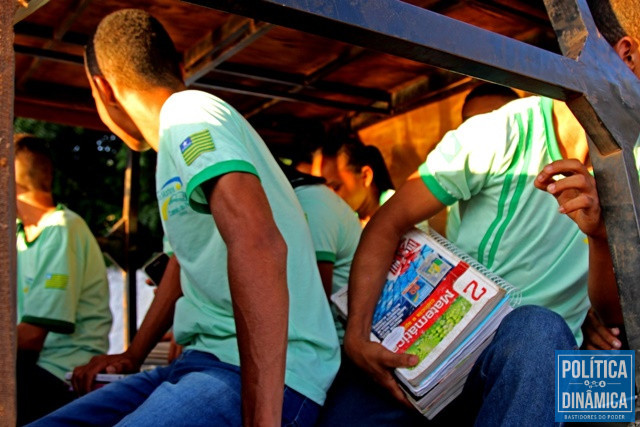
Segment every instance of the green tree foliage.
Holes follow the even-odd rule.
[[[14,123],[14,133],[31,133],[48,141],[56,172],[53,191],[56,202],[64,204],[84,218],[94,234],[98,237],[107,235],[112,227],[122,216],[123,190],[128,148],[113,134],[75,127],[64,126],[30,119],[17,118]],[[155,194],[155,152],[149,150],[140,156],[140,182],[138,255],[142,260],[161,248],[162,231]]]

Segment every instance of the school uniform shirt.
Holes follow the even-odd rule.
[[[419,169],[423,181],[438,200],[449,206],[458,200],[461,220],[453,242],[471,256],[516,287],[522,294],[522,303],[544,306],[560,314],[570,327],[579,345],[582,339],[580,327],[590,306],[587,293],[588,253],[587,238],[569,217],[558,213],[558,203],[552,195],[534,188],[534,180],[545,165],[561,158],[553,124],[552,99],[537,97],[529,97],[514,101],[493,112],[471,118],[455,130],[447,133]]]
[[[27,242],[21,221],[17,225],[17,321],[39,326],[48,330],[37,364],[63,381],[66,372],[72,371],[75,367],[88,363],[93,356],[106,353],[108,349],[108,336],[112,321],[109,305],[109,288],[104,260],[97,242],[83,219],[60,204],[56,210],[42,218],[42,231],[33,241]]]
[[[333,191],[323,184],[298,186],[294,190],[301,205],[309,226],[315,251],[317,262],[328,262],[333,264],[332,294],[347,286],[352,260],[359,241],[362,229],[357,216],[351,208]],[[343,322],[338,318],[337,309],[332,304],[333,319],[341,342],[345,334]]]
[[[163,227],[181,267],[181,283],[183,295],[177,302],[174,320],[174,333],[177,342],[189,348],[215,354],[221,361],[239,366],[239,354],[227,272],[227,249],[210,212],[201,184],[225,174],[237,172],[255,174],[259,179],[268,199],[276,223],[287,244],[287,274],[290,303],[289,308],[288,340],[285,384],[321,405],[339,366],[339,345],[327,300],[320,280],[310,235],[301,208],[289,183],[258,134],[235,109],[221,99],[203,92],[189,90],[173,94],[163,105],[160,116],[160,136],[156,178],[158,200]],[[252,268],[253,259],[246,258],[246,268]]]

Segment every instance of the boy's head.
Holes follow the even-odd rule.
[[[85,67],[99,115],[108,128],[124,141],[129,147],[137,151],[142,151],[150,148],[136,122],[129,104],[130,95],[150,94],[155,89],[174,91],[182,89],[182,82],[178,56],[170,37],[159,22],[145,11],[133,9],[124,9],[105,16],[85,49]]]
[[[37,191],[47,193],[51,193],[53,180],[53,165],[46,142],[41,139],[28,134],[15,134],[14,139],[15,179],[17,192],[20,193],[26,191]]]
[[[87,67],[91,75],[101,75],[113,84],[132,89],[145,90],[157,86],[172,88],[179,88],[182,83],[180,59],[171,39],[161,23],[145,11],[137,9],[123,9],[106,16],[100,23],[93,37],[88,43],[86,59]]]
[[[462,109],[462,118],[463,122],[469,118],[479,114],[484,114],[499,108],[511,101],[519,98],[519,96],[513,89],[495,84],[489,83],[484,83],[477,86],[469,92],[465,98]]]
[[[640,78],[640,53],[639,49],[640,39],[640,0],[587,0],[588,4],[596,25],[603,36],[614,49],[629,68]]]

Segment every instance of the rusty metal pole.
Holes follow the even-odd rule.
[[[0,426],[14,426],[16,421],[16,385],[15,381],[16,329],[16,288],[15,277],[16,272],[15,237],[15,195],[13,149],[14,62],[13,39],[13,18],[17,3],[13,0],[0,0],[0,15],[0,187],[5,195],[0,200],[0,366]]]

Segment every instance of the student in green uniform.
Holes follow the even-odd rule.
[[[162,223],[179,267],[179,281],[176,265],[170,264],[145,321],[128,352],[99,362],[124,369],[137,369],[149,350],[172,322],[176,342],[184,346],[184,353],[170,366],[134,375],[89,394],[45,418],[41,423],[129,423],[133,425],[268,425],[287,424],[312,425],[339,366],[339,344],[317,268],[310,234],[304,216],[289,183],[260,137],[235,109],[214,95],[184,88],[173,42],[159,22],[142,10],[126,9],[103,18],[85,53],[87,72],[101,119],[134,150],[157,149],[156,188]]]
[[[327,298],[347,285],[353,256],[357,247],[362,229],[356,216],[349,206],[338,196],[326,186],[323,178],[300,172],[292,167],[280,164],[293,188],[307,220],[313,241],[318,267]],[[344,335],[344,319],[339,319],[335,306],[331,305],[337,332],[341,342]]]
[[[590,303],[607,323],[618,323],[621,317],[605,233],[598,221],[600,213],[593,179],[584,165],[588,162],[588,148],[584,132],[565,104],[540,97],[531,97],[515,101],[496,111],[469,119],[457,129],[447,134],[418,170],[374,216],[365,230],[353,264],[349,287],[350,311],[344,346],[350,357],[399,399],[406,399],[391,375],[392,368],[416,364],[415,356],[393,353],[368,340],[372,313],[386,274],[386,268],[401,235],[417,222],[426,219],[458,200],[463,214],[455,244],[520,290],[526,306],[515,310],[503,322],[492,343],[478,360],[467,382],[463,396],[467,413],[480,424],[518,425],[535,420],[536,425],[550,425],[554,419],[554,349],[571,349],[582,341],[580,327]],[[615,7],[617,16],[594,8],[593,13],[602,32],[608,29],[600,22],[628,24],[623,31],[607,38],[618,55],[636,75],[640,76],[638,20],[631,18],[638,12],[627,4]],[[552,184],[549,178],[562,172],[567,178]]]
[[[357,139],[351,139],[340,146],[335,154],[324,149],[321,170],[321,174],[327,181],[327,185],[335,191],[358,215],[363,227],[373,214],[394,192],[394,187],[383,158],[379,150],[375,146],[365,145]]]
[[[91,357],[105,353],[108,348],[108,337],[112,320],[109,308],[109,289],[103,256],[94,237],[83,219],[62,205],[54,205],[52,193],[53,168],[44,141],[22,133],[14,138],[17,218],[17,307],[18,321],[17,330],[18,352],[17,362],[18,424],[23,424],[38,418],[71,401],[75,396],[69,389],[64,377],[77,366],[87,363]]]

